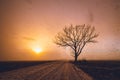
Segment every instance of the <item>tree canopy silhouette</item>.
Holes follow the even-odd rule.
[[[58,33],[55,37],[55,41],[54,39],[55,44],[56,44],[63,47],[69,47],[74,51],[73,54],[73,55],[75,59],[74,61],[77,62],[77,59],[78,57],[81,53],[83,49],[87,43],[93,43],[98,42],[94,39],[99,36],[98,35],[98,34],[95,33],[95,27],[90,26],[92,25],[87,25],[83,24],[85,25],[77,25],[75,26],[71,25],[68,27],[63,28],[63,31]]]

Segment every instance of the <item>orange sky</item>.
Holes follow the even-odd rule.
[[[79,59],[95,59],[93,60],[100,59],[100,60],[107,59],[120,60],[120,8],[120,1],[118,0],[18,0],[1,0],[0,3],[0,60],[44,60],[65,59],[73,59],[70,55],[69,53],[71,52],[69,48],[61,48],[54,44],[53,42],[54,36],[55,36],[57,32],[61,31],[62,29],[65,25],[69,26],[71,24],[75,25],[82,24],[89,24],[95,26],[96,30],[100,35],[97,39],[99,43],[93,44],[88,44],[84,49],[82,53],[79,57]],[[34,47],[35,46],[39,46],[41,47],[43,51],[39,55],[32,51],[32,47]]]

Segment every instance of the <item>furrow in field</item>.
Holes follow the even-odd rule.
[[[75,66],[74,64],[67,62],[51,62],[49,63],[41,64],[36,66],[28,67],[16,70],[5,72],[4,73],[0,73],[0,80],[94,80],[91,77],[80,69]]]
[[[19,80],[23,80],[23,78],[29,75],[37,72],[53,65],[55,65],[53,64],[57,62],[49,62],[51,63],[47,63],[34,66],[30,67],[28,67],[16,70],[6,72],[0,73],[0,80],[17,80],[15,79]]]
[[[24,78],[24,80],[45,80],[43,78],[51,74],[53,70],[54,70],[59,67],[62,63],[63,62],[59,62],[57,63],[53,63],[52,66],[50,66],[46,68],[39,71],[37,71],[37,72],[27,76],[27,77]]]

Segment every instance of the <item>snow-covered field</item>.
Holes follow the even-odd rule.
[[[51,62],[49,63],[50,62],[34,66],[21,68],[22,69],[11,70],[13,71],[1,72],[0,75],[0,80],[92,80],[92,79],[89,75],[84,72],[79,68],[78,68],[74,65],[72,63],[66,62]]]

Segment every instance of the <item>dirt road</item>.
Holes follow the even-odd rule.
[[[92,80],[92,78],[81,70],[81,69],[78,68],[72,64],[68,62],[52,62],[50,63],[40,64],[40,65],[28,67],[19,69],[6,72],[0,73],[0,80]]]

